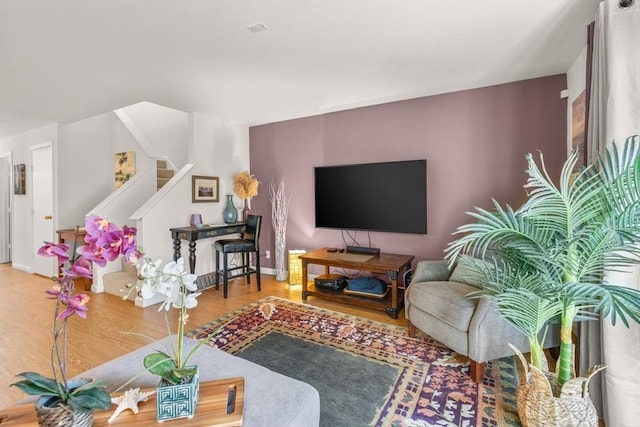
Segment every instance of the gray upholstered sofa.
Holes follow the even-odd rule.
[[[438,261],[420,261],[409,286],[405,292],[405,315],[408,321],[409,335],[414,336],[417,328],[456,352],[470,358],[470,375],[474,381],[479,382],[483,379],[484,362],[515,354],[508,344],[511,343],[524,353],[529,352],[528,340],[497,313],[495,303],[486,299],[470,299],[465,296],[482,286],[474,282],[471,275],[464,271],[463,265],[457,265],[450,271],[445,260]],[[548,333],[545,348],[559,346],[559,329],[555,328]]]

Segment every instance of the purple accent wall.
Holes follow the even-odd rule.
[[[343,244],[341,230],[315,229],[314,221],[313,166],[419,159],[427,158],[428,235],[370,232],[371,244],[385,252],[413,254],[417,260],[442,258],[447,243],[453,240],[452,233],[459,225],[472,221],[465,213],[475,207],[491,208],[492,197],[502,204],[521,205],[526,195],[522,187],[526,180],[526,153],[543,152],[548,172],[556,179],[566,157],[566,100],[560,98],[560,91],[566,88],[566,74],[558,75],[384,104],[257,126],[250,128],[250,170],[262,183],[257,197],[252,200],[252,211],[262,213],[264,226],[261,237],[261,252],[271,249],[272,259],[262,259],[262,267],[273,267],[274,242],[269,195],[269,185],[284,176],[286,193],[291,196],[287,230],[287,249],[310,249],[325,246],[334,247]],[[367,232],[356,232],[360,244],[369,245]]]

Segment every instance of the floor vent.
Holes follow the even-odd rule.
[[[199,291],[202,290],[215,286],[215,272],[211,272],[211,273],[204,274],[197,277],[196,282],[195,282]]]

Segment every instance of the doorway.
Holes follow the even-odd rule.
[[[30,147],[31,153],[31,179],[32,187],[31,192],[32,196],[33,218],[33,264],[32,272],[41,275],[49,277],[57,275],[57,267],[55,258],[39,256],[36,255],[38,248],[42,246],[44,241],[53,242],[55,234],[53,215],[53,175],[52,142]]]
[[[0,154],[0,264],[11,262],[12,220],[12,185],[11,181],[12,175],[12,164],[11,153]]]

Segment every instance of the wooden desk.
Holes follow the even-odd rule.
[[[205,225],[201,228],[191,227],[179,227],[170,229],[173,242],[173,247],[174,251],[173,256],[174,261],[178,260],[181,256],[181,240],[187,240],[189,243],[189,261],[190,273],[195,274],[196,256],[196,240],[226,235],[242,233],[245,229],[245,223],[236,223],[234,224],[210,225]]]
[[[302,281],[303,285],[302,298],[305,302],[308,296],[313,296],[329,300],[348,303],[364,307],[386,311],[389,316],[396,319],[400,310],[404,304],[404,288],[398,287],[398,275],[410,268],[414,255],[389,254],[381,253],[376,255],[368,254],[359,254],[339,252],[328,252],[327,248],[321,248],[299,256],[302,261]],[[390,292],[383,298],[373,298],[347,294],[342,291],[319,289],[308,283],[308,264],[325,265],[325,274],[330,274],[330,268],[334,267],[373,272],[386,274],[390,281]]]
[[[58,243],[66,243],[73,251],[75,243],[75,249],[79,248],[85,244],[84,240],[86,233],[86,228],[79,228],[78,230],[74,229],[65,229],[57,230],[56,232],[58,236]],[[92,281],[89,278],[79,277],[74,280],[76,286],[87,291],[91,290]],[[60,268],[57,274],[61,274]]]

